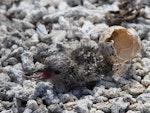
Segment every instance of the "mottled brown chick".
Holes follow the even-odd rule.
[[[95,42],[89,39],[84,39],[80,41],[80,46],[74,50],[69,53],[71,54],[69,54],[66,52],[60,52],[54,55],[52,55],[46,58],[45,62],[45,66],[43,70],[40,72],[43,72],[42,77],[45,78],[45,76],[50,78],[51,80],[58,92],[64,92],[70,90],[75,87],[82,86],[83,86],[90,83],[91,82],[100,81],[104,74],[105,74],[109,72],[110,69],[111,71],[111,65],[104,61],[103,56],[102,56],[98,46]]]

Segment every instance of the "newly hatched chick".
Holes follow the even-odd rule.
[[[45,63],[45,67],[40,71],[43,72],[42,76],[40,76],[44,78],[49,77],[54,85],[55,89],[59,92],[64,92],[69,90],[75,87],[83,86],[92,82],[99,81],[103,76],[105,74],[111,70],[111,65],[106,62],[105,61],[100,51],[99,47],[96,42],[91,40],[87,38],[84,38],[79,42],[79,46],[74,50],[69,53],[64,52],[60,52],[54,55],[52,55],[46,58]]]

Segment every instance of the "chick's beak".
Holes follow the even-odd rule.
[[[52,77],[52,73],[47,72],[43,72],[40,76],[41,79],[50,78]]]
[[[34,71],[34,73],[43,73],[41,74],[35,78],[39,79],[47,79],[52,77],[53,76],[52,71],[53,70],[49,67],[44,67],[44,68]]]

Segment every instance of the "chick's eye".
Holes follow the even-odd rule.
[[[56,74],[60,74],[62,72],[58,70],[54,70],[55,75]]]

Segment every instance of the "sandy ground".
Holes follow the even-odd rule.
[[[0,3],[0,112],[3,113],[150,113],[150,34],[150,2],[147,0],[126,0],[128,1],[120,0],[1,0]],[[67,66],[61,59],[60,64],[57,68],[58,60],[57,58],[62,59],[69,53],[77,58],[77,67],[82,71],[83,67],[85,67],[85,63],[82,57],[85,57],[88,53],[79,54],[82,50],[74,54],[69,52],[76,49],[80,44],[82,39],[86,38],[90,39],[89,44],[95,47],[95,44],[99,44],[100,37],[103,31],[114,25],[122,26],[126,28],[133,28],[138,32],[141,42],[142,47],[140,51],[130,62],[131,65],[128,71],[121,76],[119,81],[115,81],[113,78],[113,73],[108,74],[96,73],[96,75],[101,76],[97,82],[91,85],[84,85],[73,89],[72,86],[67,86],[68,90],[63,89],[63,85],[67,81],[63,82],[60,79],[54,84],[51,79],[39,80],[28,77],[38,76],[42,73],[32,73],[37,70],[43,68],[45,60],[49,57],[53,59],[49,60],[55,68],[51,69],[62,69],[53,71],[57,74],[60,73],[59,78],[66,80],[65,77],[70,75]],[[95,67],[93,67],[87,63],[89,69],[85,71],[90,70],[90,75],[95,74]],[[111,66],[104,63],[105,68],[108,72],[111,71]],[[94,51],[89,50],[91,55],[94,55]],[[64,77],[60,72],[63,72],[67,75]],[[88,80],[90,79],[84,76],[84,80]],[[77,80],[80,84],[81,79]],[[100,61],[100,56],[97,61]],[[93,62],[89,60],[90,63]]]

